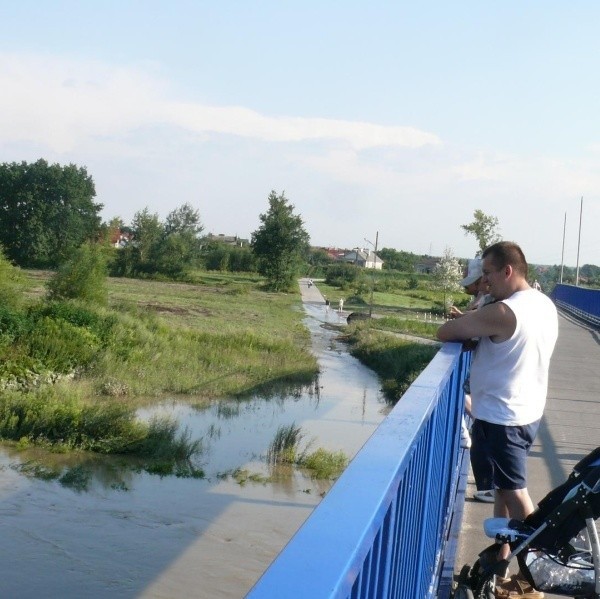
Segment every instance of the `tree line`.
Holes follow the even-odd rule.
[[[329,274],[334,278],[357,278],[322,250],[313,249],[302,219],[284,193],[271,192],[268,197],[268,209],[259,216],[260,225],[252,234],[249,247],[226,245],[203,235],[204,228],[199,211],[186,203],[170,212],[164,220],[147,208],[137,212],[128,225],[118,216],[104,223],[100,215],[103,205],[95,201],[96,191],[92,176],[82,166],[51,164],[42,159],[32,163],[0,163],[0,245],[4,254],[12,263],[23,267],[56,269],[72,258],[83,244],[103,246],[107,272],[115,276],[184,278],[191,269],[200,268],[211,270],[260,272],[273,290],[286,290],[293,286],[299,273],[322,276]],[[489,244],[499,239],[497,219],[476,209],[473,222],[461,226],[465,233],[476,237],[481,251]],[[416,265],[423,257],[412,253],[385,247],[378,252],[386,270],[413,273]],[[579,270],[586,283],[600,285],[600,267],[585,265]],[[126,234],[126,241],[120,249],[110,248],[110,242],[120,233]],[[546,281],[558,273],[555,265],[540,275]],[[572,269],[565,269],[565,282],[569,282]]]

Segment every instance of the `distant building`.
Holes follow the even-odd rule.
[[[347,252],[342,256],[341,261],[348,263],[354,264],[360,267],[379,270],[382,269],[383,264],[383,260],[376,255],[374,251],[365,249],[357,249]]]
[[[127,246],[133,241],[134,237],[133,232],[120,229],[116,229],[111,235],[110,242],[112,246],[119,249],[123,248]]]
[[[206,236],[206,240],[210,241],[214,241],[234,246],[243,247],[249,245],[249,240],[241,238],[237,236],[230,236],[222,234],[215,235],[210,233]]]
[[[431,274],[434,270],[437,264],[440,260],[440,258],[426,256],[422,256],[415,264],[415,272],[423,274]]]
[[[330,247],[316,248],[325,251],[329,257],[333,260],[337,261],[342,259],[347,250],[336,248]]]

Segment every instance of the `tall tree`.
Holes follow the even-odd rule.
[[[487,215],[481,210],[477,209],[474,212],[474,218],[473,222],[460,226],[465,231],[465,235],[471,234],[476,238],[479,245],[479,251],[475,254],[479,257],[488,246],[502,239],[498,232],[499,221],[495,216]]]
[[[201,222],[199,212],[187,203],[175,209],[167,215],[164,228],[164,238],[160,247],[160,253],[159,270],[169,275],[179,275],[188,267],[192,265],[200,258],[202,245],[200,236],[204,228]]]
[[[283,192],[279,197],[275,191],[271,191],[268,200],[270,209],[259,217],[262,224],[252,235],[251,243],[253,251],[258,260],[258,271],[267,278],[269,286],[276,291],[289,290],[292,285],[309,247],[309,235],[305,230],[302,218],[294,213],[294,206],[289,203]]]
[[[188,203],[184,203],[183,205],[175,209],[168,214],[165,223],[165,233],[168,235],[178,233],[186,233],[191,234],[196,237],[200,235],[204,228],[200,219],[199,211],[195,209]]]
[[[133,233],[133,241],[123,248],[119,249],[111,266],[111,274],[119,276],[131,276],[160,274],[172,277],[179,277],[200,258],[201,246],[200,234],[203,229],[198,211],[193,209],[189,204],[185,204],[168,214],[165,222],[161,221],[158,215],[150,213],[148,207],[135,213],[130,227],[124,227]]]
[[[415,264],[418,258],[416,255],[409,252],[396,250],[392,248],[383,248],[378,253],[380,258],[384,261],[383,268],[387,270],[397,270],[403,272],[413,273]]]
[[[461,290],[459,283],[462,278],[462,271],[459,262],[454,256],[451,248],[446,248],[443,255],[434,267],[433,276],[435,286],[443,292],[444,296],[443,304],[444,312],[445,318],[453,301],[452,294]]]
[[[0,163],[0,242],[4,247],[7,257],[22,266],[54,267],[71,255],[74,249],[80,246],[84,241],[94,239],[100,231],[101,220],[99,215],[102,205],[94,203],[95,191],[94,182],[84,167],[74,165],[62,166],[58,164],[49,165],[45,160],[41,159],[34,163]]]

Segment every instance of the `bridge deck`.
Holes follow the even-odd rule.
[[[538,436],[529,460],[529,490],[535,505],[547,492],[564,481],[576,462],[600,444],[600,332],[561,315],[559,319],[559,336],[551,365],[548,401]],[[470,476],[466,497],[462,525],[455,564],[455,573],[459,572],[464,563],[473,564],[479,551],[492,542],[483,535],[482,520],[492,515],[492,505],[476,502],[472,497],[475,487]]]

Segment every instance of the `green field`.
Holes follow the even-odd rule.
[[[51,447],[76,448],[111,453],[133,453],[150,456],[169,455],[178,460],[196,450],[171,422],[157,422],[144,425],[135,419],[135,410],[144,403],[167,394],[194,395],[194,401],[267,392],[283,384],[293,386],[310,382],[319,373],[316,357],[311,353],[309,333],[301,322],[304,317],[299,292],[285,294],[266,292],[263,279],[257,275],[193,272],[187,283],[123,278],[108,278],[108,305],[102,307],[71,300],[48,301],[45,284],[53,274],[47,271],[23,271],[17,298],[0,308],[0,437],[25,447],[32,443]],[[386,397],[394,403],[437,350],[399,337],[396,333],[432,338],[438,325],[424,320],[433,307],[426,289],[374,293],[373,313],[378,317],[339,333],[350,345],[350,351],[379,374]],[[368,310],[368,304],[356,294],[345,303],[348,310]],[[334,301],[346,293],[320,283],[318,287]]]

